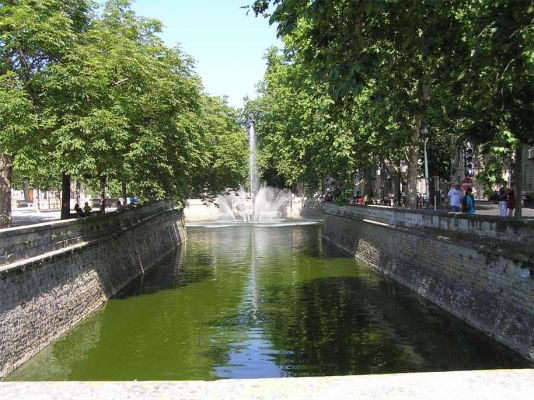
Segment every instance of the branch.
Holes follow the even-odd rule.
[[[120,84],[125,82],[129,80],[129,78],[125,78],[121,79],[117,81],[112,83],[111,86],[118,86]]]
[[[501,76],[505,74],[510,66],[516,59],[514,57],[506,66],[501,75]]]
[[[26,59],[26,57],[21,47],[18,49],[19,55],[19,61],[21,65],[25,71],[26,85],[25,83],[26,89],[31,99],[33,104],[37,104],[37,95],[32,89],[30,85],[31,77],[31,70]]]
[[[491,22],[490,24],[483,28],[481,32],[476,36],[475,40],[477,40],[483,35],[485,31],[491,27],[491,26],[495,24],[495,21]]]
[[[19,61],[21,64],[21,65],[25,70],[25,75],[27,80],[29,81],[31,76],[30,73],[30,68],[27,61],[24,53],[22,49],[20,48],[18,49],[19,55]]]

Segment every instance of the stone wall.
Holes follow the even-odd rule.
[[[329,240],[380,272],[390,277],[526,357],[534,362],[534,220],[524,220],[486,216],[470,216],[453,213],[439,213],[371,206],[358,207],[326,205],[324,209],[324,221],[323,235]]]
[[[185,229],[181,210],[176,210],[170,202],[160,202],[124,212],[116,212],[101,216],[8,229],[0,231],[0,335],[0,377],[6,375],[64,333],[97,308],[111,296],[178,246],[185,240]]]

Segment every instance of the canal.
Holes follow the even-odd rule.
[[[282,226],[212,225],[188,227],[187,245],[168,256],[158,265],[126,287],[97,312],[62,338],[46,348],[7,378],[13,380],[203,380],[233,378],[289,377],[530,367],[525,360],[404,288],[383,277],[321,240],[321,226],[313,223]]]

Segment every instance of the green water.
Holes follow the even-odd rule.
[[[170,380],[339,375],[397,372],[526,367],[527,363],[514,354],[391,281],[382,277],[320,240],[320,225],[265,227],[238,226],[228,227],[188,227],[188,243],[119,293],[101,309],[64,337],[48,347],[8,377],[9,380]]]

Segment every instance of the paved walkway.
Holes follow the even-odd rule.
[[[21,226],[60,220],[61,218],[61,214],[60,210],[42,210],[38,212],[33,208],[17,208],[12,211],[12,217],[13,227]],[[106,213],[112,212],[116,210],[115,206],[106,208]]]
[[[12,221],[14,227],[19,226],[28,225],[59,220],[60,218],[60,210],[45,210],[38,212],[32,208],[18,208],[13,210],[12,215]]]
[[[45,400],[60,399],[65,400],[100,399],[113,400],[120,399],[153,400],[160,399],[187,400],[191,399],[208,400],[282,400],[352,400],[356,399],[435,400],[465,399],[474,400],[522,400],[531,399],[534,393],[534,369],[519,370],[467,371],[349,376],[298,378],[282,378],[264,379],[203,381],[119,382],[51,382],[29,383],[0,383],[0,399],[13,400]]]
[[[60,210],[43,210],[38,212],[33,208],[17,208],[13,210],[13,226],[20,226],[46,222],[52,221],[60,219]],[[498,215],[498,204],[492,202],[482,201],[477,201],[476,206],[477,207],[476,214],[483,215]],[[534,218],[534,208],[523,208],[523,218]],[[108,212],[115,211],[115,208],[110,207],[105,210]]]
[[[476,214],[483,215],[493,215],[498,216],[499,212],[498,203],[483,201],[476,201]],[[522,214],[524,218],[530,218],[534,217],[534,208],[528,208],[524,207],[522,210]]]

